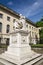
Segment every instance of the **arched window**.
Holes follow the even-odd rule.
[[[2,32],[2,23],[0,23],[0,32]]]
[[[0,18],[3,18],[3,14],[1,12],[0,14]]]
[[[7,25],[7,27],[6,32],[9,33],[10,29],[10,25]]]

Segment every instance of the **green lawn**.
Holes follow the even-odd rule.
[[[2,44],[1,43],[0,48],[7,48],[8,45],[4,44]]]
[[[31,47],[38,48],[43,48],[43,44],[32,44]]]

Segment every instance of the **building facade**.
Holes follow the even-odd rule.
[[[15,21],[19,22],[20,18],[20,14],[19,14],[12,10],[8,8],[7,7],[0,4],[0,44],[9,44],[10,33],[14,31],[14,25]],[[28,39],[30,39],[30,43],[34,43],[34,39],[39,39],[39,30],[37,26],[31,21],[29,19],[25,18],[26,24],[26,28],[28,32],[29,30],[30,34],[30,38]]]

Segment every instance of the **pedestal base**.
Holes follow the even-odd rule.
[[[26,58],[25,56],[21,58],[18,56],[17,56],[10,54],[4,53],[0,55],[0,62],[6,65],[31,65],[36,63],[42,60],[43,59],[42,55],[34,53],[35,52],[32,52],[32,56],[30,53],[26,55]],[[30,55],[29,56],[29,54],[30,54]]]
[[[15,32],[11,34],[10,39],[10,43],[6,52],[0,55],[0,62],[1,62],[6,65],[16,65],[14,64],[19,65],[31,65],[37,62],[42,59],[42,55],[38,54],[31,50],[31,48],[29,44],[29,35],[27,31],[22,31],[18,30],[20,31],[15,31]]]

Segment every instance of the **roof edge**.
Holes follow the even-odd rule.
[[[0,3],[0,7],[1,7],[9,11],[9,12],[14,14],[18,16],[19,18],[20,16],[20,14],[15,11],[14,11],[6,6]],[[27,22],[35,26],[36,27],[39,27],[37,26],[36,26],[37,25],[30,20],[31,19],[25,18]]]

